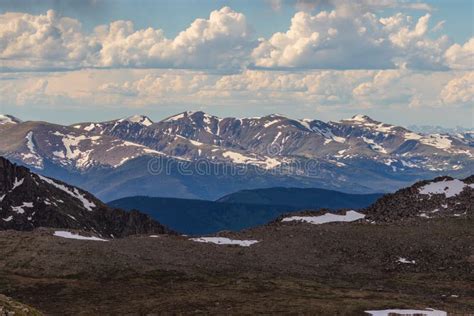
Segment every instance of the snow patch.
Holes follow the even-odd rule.
[[[410,260],[406,258],[400,257],[399,256],[397,262],[405,264],[416,264],[416,261],[414,260]]]
[[[443,149],[443,150],[451,148],[451,140],[450,140],[448,135],[433,134],[423,138],[419,141],[423,144],[434,147],[439,149]]]
[[[367,313],[373,316],[379,316],[400,315],[410,316],[413,315],[434,316],[447,316],[447,312],[444,311],[428,308],[424,310],[404,309],[394,309],[378,310],[374,310],[364,311]]]
[[[469,185],[458,179],[452,180],[446,180],[435,182],[430,183],[420,188],[419,191],[420,194],[430,195],[435,194],[444,194],[448,198],[456,196],[463,191],[465,187],[469,187],[474,188],[474,184]]]
[[[281,121],[281,119],[275,119],[277,120],[273,120],[268,122],[263,125],[264,128],[267,128]]]
[[[54,234],[54,236],[63,238],[80,240],[97,241],[109,241],[107,240],[96,237],[89,237],[83,236],[69,232],[65,231],[55,231]]]
[[[212,243],[220,245],[236,245],[244,247],[248,247],[254,244],[260,242],[256,240],[236,240],[223,237],[201,237],[199,238],[191,238],[190,240],[197,242],[208,243]]]
[[[350,222],[365,218],[365,214],[364,214],[351,210],[352,211],[347,211],[345,215],[341,215],[329,213],[323,215],[317,216],[293,216],[282,219],[282,222],[296,221],[300,221],[309,223],[314,224],[321,224],[335,222]]]
[[[11,206],[12,211],[18,214],[23,214],[25,213],[25,209],[23,208],[33,208],[33,203],[31,202],[23,202],[23,204],[19,206]]]
[[[15,180],[13,186],[13,187],[10,191],[10,192],[14,190],[23,184],[24,180],[24,178],[20,180],[18,180],[15,176]]]
[[[76,187],[72,190],[65,186],[61,184],[59,184],[52,180],[43,176],[39,175],[38,176],[39,178],[45,182],[52,185],[61,190],[65,192],[71,196],[81,201],[85,209],[89,210],[87,211],[92,211],[96,206],[94,203],[86,199],[84,195],[80,193],[78,189]]]
[[[367,137],[362,137],[362,138],[366,144],[367,143],[372,150],[382,153],[386,154],[387,152],[385,148],[379,144],[375,143],[375,141],[371,139],[365,138]]]
[[[37,153],[33,140],[33,132],[29,131],[25,137],[26,141],[26,145],[28,149],[29,153],[23,153],[21,154],[22,158],[25,162],[26,163],[32,165],[32,166],[37,168],[42,169],[44,165],[43,158]]]
[[[168,118],[163,121],[165,122],[170,122],[179,120],[185,117],[185,114],[183,113],[176,115]]]

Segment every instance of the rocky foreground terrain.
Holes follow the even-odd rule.
[[[220,234],[233,239],[260,241],[248,247],[197,242],[183,236],[138,236],[105,241],[74,240],[53,236],[53,230],[41,229],[30,232],[0,231],[0,292],[47,314],[76,315],[171,313],[253,314],[258,313],[304,313],[328,315],[362,315],[364,310],[392,308],[435,308],[459,314],[474,312],[473,270],[474,256],[473,219],[442,218],[416,221],[404,224],[337,223],[316,225],[295,222],[275,224],[245,232]]]
[[[47,314],[58,315],[149,314],[171,313],[176,314],[218,314],[295,313],[329,315],[363,315],[366,310],[396,308],[439,309],[453,314],[468,315],[474,313],[474,252],[472,179],[440,178],[429,182],[422,182],[380,200],[371,207],[359,211],[343,210],[335,214],[311,211],[283,216],[269,224],[240,232],[222,232],[212,237],[194,237],[164,234],[156,235],[145,234],[116,239],[85,237],[85,232],[50,228],[38,228],[28,232],[8,230],[0,232],[0,293]],[[393,217],[386,212],[387,205],[394,205]],[[453,211],[441,206],[447,204],[457,206]],[[395,212],[397,203],[403,211]]]

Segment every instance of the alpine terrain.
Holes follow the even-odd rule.
[[[201,112],[184,112],[155,123],[145,116],[136,116],[105,122],[89,122],[64,126],[43,122],[23,121],[10,116],[2,116],[0,123],[0,154],[43,175],[57,178],[85,189],[107,201],[133,195],[208,199],[212,200],[239,190],[276,187],[322,188],[355,193],[389,192],[417,181],[443,175],[466,177],[472,173],[474,148],[469,133],[443,134],[419,134],[402,127],[379,122],[363,115],[336,122],[326,122],[310,119],[297,120],[278,115],[250,118],[221,118]]]
[[[41,227],[47,227],[73,229],[85,231],[103,237],[111,238],[128,236],[134,234],[155,233],[159,234],[171,232],[163,226],[149,217],[136,211],[127,212],[109,207],[87,192],[54,179],[49,178],[30,172],[27,168],[13,164],[0,156],[0,230],[7,230],[11,229],[23,231],[29,231]]]
[[[73,233],[50,228],[0,231],[0,293],[0,305],[8,311],[21,310],[47,314],[148,314],[152,313],[219,314],[293,313],[331,315],[363,315],[370,311],[408,309],[417,314],[437,315],[458,314],[469,315],[474,310],[473,267],[474,184],[471,177],[462,180],[449,177],[441,177],[428,181],[422,181],[381,198],[369,207],[359,209],[319,210],[310,209],[284,214],[267,224],[236,232],[225,231],[215,234],[200,236],[190,236],[171,234],[145,234],[113,239],[107,236],[101,238],[87,237],[84,232]],[[7,187],[13,192],[36,182],[52,191],[57,186],[38,176],[24,174],[24,169],[20,169]],[[56,181],[72,192],[83,195],[77,207],[86,207],[83,202],[99,203],[86,193]],[[58,199],[70,194],[60,189],[48,195],[50,201],[61,205]],[[41,191],[41,197],[49,192]]]

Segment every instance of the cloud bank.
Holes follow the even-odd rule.
[[[195,20],[174,38],[167,38],[161,29],[148,28],[136,30],[132,21],[115,21],[107,25],[98,25],[92,33],[85,33],[82,29],[81,22],[73,18],[60,16],[53,10],[37,15],[9,12],[0,15],[0,55],[3,71],[67,70],[86,68],[152,68],[197,69],[226,72],[238,72],[253,68],[273,70],[278,69],[372,69],[461,70],[473,69],[474,37],[465,43],[453,43],[445,34],[434,38],[433,33],[439,31],[443,24],[430,25],[430,12],[416,19],[404,13],[397,13],[388,17],[381,17],[373,7],[389,7],[402,4],[392,1],[375,2],[367,0],[355,5],[345,1],[330,1],[334,8],[313,13],[301,10],[295,14],[287,31],[275,33],[268,38],[255,39],[245,15],[226,7],[211,12],[208,18]],[[311,5],[319,2],[304,1],[296,3]],[[413,3],[423,9],[421,4]]]

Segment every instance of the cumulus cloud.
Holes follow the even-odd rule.
[[[385,18],[378,18],[375,14],[367,12],[361,15],[350,14],[337,10],[320,12],[314,15],[307,12],[299,12],[292,18],[289,30],[284,33],[276,33],[267,40],[262,39],[259,45],[253,52],[256,67],[269,68],[308,68],[331,69],[385,69],[389,68],[440,69],[445,68],[443,55],[449,44],[449,39],[445,36],[432,40],[427,36],[430,13],[420,17],[415,23],[410,16],[401,13]]]
[[[474,37],[473,37],[463,45],[455,44],[450,47],[447,50],[445,54],[446,60],[450,68],[455,69],[474,69]]]
[[[132,21],[114,21],[106,25],[97,26],[94,31],[86,34],[82,29],[80,21],[59,15],[51,10],[44,14],[5,13],[0,15],[0,56],[2,71],[61,70],[88,68],[163,68],[217,71],[223,73],[236,73],[250,69],[335,69],[339,70],[360,69],[421,69],[425,70],[472,69],[474,38],[462,45],[451,43],[447,36],[432,37],[434,32],[440,30],[439,24],[430,29],[430,12],[416,19],[404,13],[381,17],[377,10],[389,8],[416,8],[428,10],[422,3],[409,3],[404,1],[382,0],[345,1],[341,0],[294,0],[296,6],[318,6],[318,12],[314,14],[306,10],[294,14],[288,31],[275,33],[268,38],[254,39],[245,15],[226,7],[211,12],[208,18],[195,20],[174,38],[167,38],[163,30],[154,28],[136,29]],[[287,2],[281,0],[273,3],[277,6]]]
[[[47,67],[67,68],[90,67],[182,68],[222,69],[226,70],[239,69],[243,67],[254,45],[245,16],[227,7],[212,11],[208,19],[197,19],[185,30],[172,39],[165,38],[163,30],[150,28],[135,31],[132,21],[115,21],[107,25],[98,26],[93,33],[87,35],[82,32],[80,21],[65,17],[59,17],[52,9],[43,15],[36,15],[17,13],[7,13],[0,16],[0,58],[5,60],[3,67],[15,69],[41,69]]]
[[[96,42],[85,37],[81,32],[81,25],[79,21],[65,17],[59,17],[54,11],[50,10],[45,14],[36,16],[34,15],[18,13],[6,13],[0,16],[0,58],[4,60],[4,65],[8,68],[15,68],[38,69],[54,67],[63,68],[77,67],[79,65],[84,65],[91,55],[97,52],[100,47]]]
[[[472,107],[474,103],[474,72],[470,72],[460,76],[453,79],[448,82],[440,93],[440,97],[443,102],[448,105],[468,105]]]
[[[250,31],[245,16],[241,13],[235,12],[227,7],[211,12],[209,19],[197,19],[185,30],[181,32],[173,39],[167,39],[162,30],[149,29],[134,31],[133,23],[129,21],[116,21],[107,26],[101,26],[96,29],[96,36],[102,45],[99,62],[101,66],[112,67],[122,66],[141,67],[199,68],[208,69],[238,69],[242,67],[253,45],[250,36]]]

